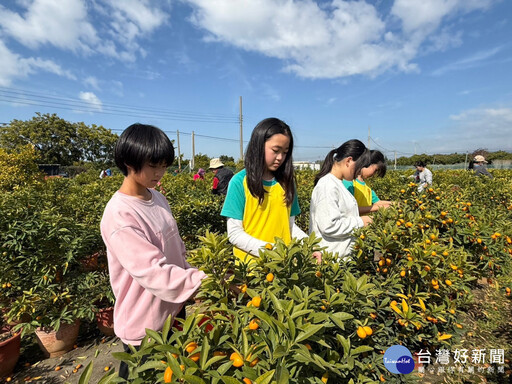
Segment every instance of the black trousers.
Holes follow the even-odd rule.
[[[128,365],[123,361],[121,361],[119,369],[119,372],[118,376],[126,380],[128,380],[129,372]],[[184,319],[186,316],[186,309],[184,305],[181,311],[180,311],[176,317],[179,318]],[[123,346],[124,352],[131,353],[131,350],[127,344],[123,343]],[[145,356],[141,362],[142,364],[146,362],[147,358]],[[140,346],[134,346],[137,351],[140,349]],[[171,333],[169,333],[170,337]]]

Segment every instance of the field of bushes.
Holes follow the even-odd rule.
[[[326,252],[320,265],[311,258],[312,252],[319,249],[318,241],[312,237],[286,245],[279,240],[253,264],[236,263],[225,234],[225,221],[219,215],[224,197],[210,194],[211,175],[203,182],[193,182],[191,174],[165,175],[159,188],[167,197],[190,256],[190,262],[207,273],[209,277],[200,288],[192,314],[172,332],[170,322],[162,332],[149,331],[140,351],[115,356],[131,365],[131,382],[242,383],[368,383],[421,379],[421,374],[393,375],[383,365],[383,354],[391,345],[402,344],[414,353],[429,351],[435,363],[436,352],[466,347],[506,350],[503,364],[482,362],[483,369],[476,373],[490,382],[503,383],[510,372],[510,343],[494,334],[510,320],[510,290],[512,283],[512,170],[493,170],[494,180],[476,177],[464,170],[434,172],[434,185],[420,194],[408,177],[413,171],[388,172],[385,178],[372,180],[371,184],[381,198],[396,201],[392,207],[374,214],[374,224],[355,233],[357,240],[350,260],[340,262]],[[32,164],[29,151],[10,164],[13,168],[0,174],[0,242],[2,249],[0,264],[1,310],[6,321],[18,321],[25,338],[39,326],[56,326],[79,319],[90,322],[100,307],[112,303],[104,248],[99,231],[99,223],[105,205],[122,181],[121,174],[99,180],[96,170],[71,178],[43,178]],[[296,220],[307,232],[309,204],[315,173],[301,170],[297,175],[297,186],[302,213]],[[474,382],[469,372],[441,376],[443,382]],[[477,333],[491,332],[476,345],[469,335]],[[103,383],[115,380],[115,371],[104,376]],[[471,315],[476,308],[485,312],[476,317]],[[85,369],[82,379],[86,382],[90,371]]]

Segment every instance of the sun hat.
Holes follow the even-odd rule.
[[[481,163],[479,162],[487,163],[487,162],[484,157],[485,156],[480,155],[476,155],[473,160],[474,162]]]
[[[209,169],[214,169],[219,168],[224,166],[224,165],[220,160],[219,158],[213,158],[212,160],[211,158]]]

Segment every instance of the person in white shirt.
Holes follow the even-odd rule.
[[[327,155],[320,171],[315,178],[310,208],[310,233],[314,233],[322,239],[320,245],[327,247],[327,251],[337,253],[339,258],[345,258],[350,254],[354,240],[352,233],[354,229],[369,225],[373,221],[370,216],[360,216],[357,203],[354,197],[343,184],[342,179],[350,181],[365,167],[370,166],[370,152],[360,140],[349,140],[336,149],[330,151]]]
[[[413,176],[418,184],[418,192],[421,193],[427,186],[432,185],[433,178],[432,176],[432,172],[428,169],[426,167],[426,163],[422,161],[419,161],[415,163],[416,171],[414,175]]]

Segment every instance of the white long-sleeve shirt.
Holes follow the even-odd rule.
[[[242,220],[232,219],[234,218],[228,218],[227,223],[227,230],[229,241],[236,247],[250,253],[251,255],[258,256],[260,250],[264,249],[268,242],[256,238],[248,234],[244,229]],[[291,215],[290,220],[291,237],[294,238],[301,239],[307,237],[307,234],[300,229],[295,223],[295,217]]]
[[[353,237],[352,233],[354,229],[365,226],[359,214],[358,206],[354,197],[337,177],[330,173],[320,179],[314,189],[312,195],[310,209],[310,233],[315,232],[316,235],[322,238],[320,246],[326,246],[328,251],[335,253],[341,258],[345,257],[350,253],[353,242]]]

